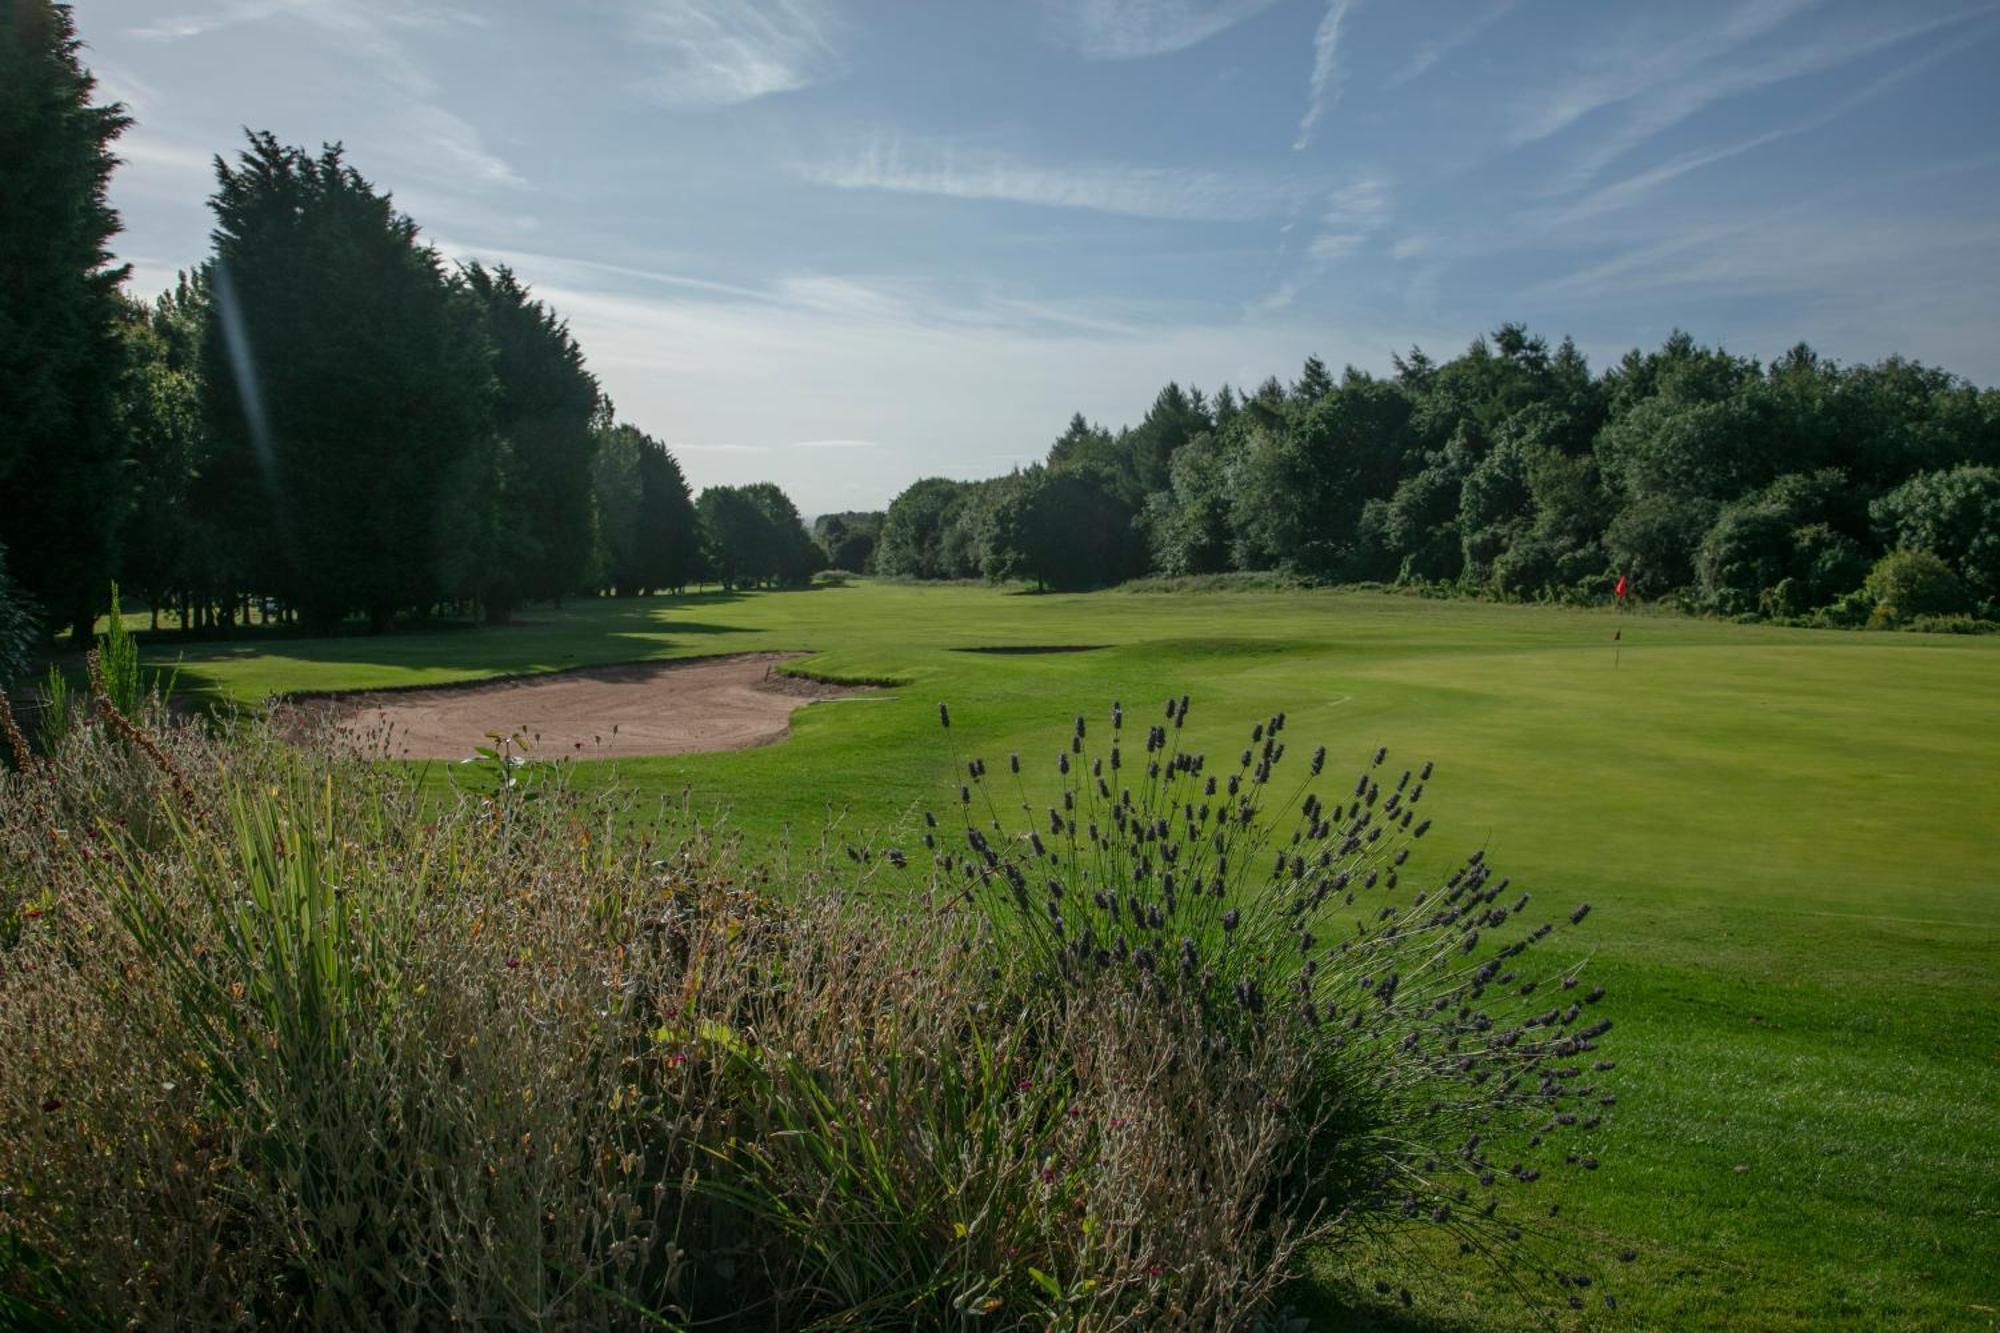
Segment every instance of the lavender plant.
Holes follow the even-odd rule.
[[[1616,1100],[1597,1049],[1614,1024],[1596,1010],[1605,988],[1582,985],[1580,963],[1543,962],[1551,936],[1586,919],[1588,903],[1545,915],[1477,850],[1445,872],[1412,855],[1433,824],[1423,800],[1436,772],[1431,762],[1397,772],[1380,747],[1350,780],[1329,774],[1323,745],[1288,770],[1287,716],[1280,711],[1250,727],[1245,746],[1221,761],[1183,745],[1191,700],[1167,699],[1159,721],[1133,725],[1115,702],[1101,733],[1080,715],[1049,764],[1053,795],[1033,801],[1018,753],[995,775],[982,757],[964,758],[952,837],[927,812],[925,837],[938,883],[991,921],[996,976],[1011,968],[1023,987],[1075,1004],[1181,1008],[1198,1017],[1199,1040],[1224,1046],[1281,1041],[1309,1054],[1281,1205],[1311,1218],[1322,1239],[1398,1233],[1404,1221],[1444,1228],[1466,1253],[1555,1279],[1563,1299],[1580,1306],[1594,1279],[1528,1220],[1521,1190],[1552,1170],[1596,1170],[1595,1138]]]

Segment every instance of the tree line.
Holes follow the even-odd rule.
[[[1140,423],[1114,433],[1075,416],[1041,463],[989,481],[918,480],[882,516],[876,570],[919,579],[1026,579],[1056,589],[1108,584],[1140,574],[1197,575],[1264,570],[1316,581],[1426,584],[1509,598],[1604,599],[1622,576],[1632,594],[1722,614],[1846,624],[1909,615],[2000,615],[2000,394],[1909,359],[1842,367],[1801,345],[1767,365],[1676,333],[1655,352],[1633,351],[1598,375],[1568,338],[1557,345],[1509,323],[1442,364],[1414,348],[1383,378],[1350,367],[1337,379],[1315,358],[1289,386],[1273,377],[1247,394],[1164,387]]]
[[[255,132],[233,162],[217,157],[212,255],[152,302],[132,300],[107,250],[119,222],[106,197],[117,137],[130,123],[120,107],[97,105],[68,5],[11,0],[0,6],[0,412],[0,624],[19,626],[32,603],[48,624],[87,638],[114,579],[155,609],[174,609],[183,625],[223,630],[258,616],[325,632],[356,616],[378,631],[397,618],[468,610],[504,623],[519,605],[591,591],[649,593],[712,580],[729,587],[806,582],[826,559],[777,485],[709,488],[695,498],[671,451],[616,415],[563,320],[506,268],[449,264],[333,144],[313,153]]]
[[[107,249],[119,223],[105,196],[125,113],[96,102],[68,6],[45,0],[3,0],[0,14],[0,664],[42,623],[87,637],[112,581],[185,624],[223,631],[256,616],[327,630],[354,616],[379,630],[398,617],[472,611],[505,622],[519,605],[578,593],[678,591],[694,583],[798,585],[823,566],[925,579],[983,578],[1070,589],[1136,578],[1264,571],[1306,580],[1390,582],[1512,598],[1604,598],[1621,578],[1631,593],[1717,613],[1843,624],[1926,615],[2000,616],[2000,394],[1902,357],[1843,367],[1800,345],[1768,365],[1680,334],[1594,374],[1577,348],[1508,323],[1443,363],[1414,348],[1384,377],[1307,360],[1296,380],[1207,393],[1169,383],[1137,424],[1112,431],[1076,415],[1038,464],[991,480],[919,479],[882,512],[824,515],[810,532],[776,483],[707,488],[696,498],[670,451],[616,415],[563,320],[505,268],[448,264],[334,144],[314,153],[254,133],[233,162],[216,159],[214,253],[150,303],[131,300]]]

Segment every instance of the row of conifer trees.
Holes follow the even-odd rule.
[[[112,582],[188,627],[224,629],[251,619],[284,619],[324,632],[353,616],[378,629],[398,618],[472,609],[501,622],[519,605],[596,589],[644,593],[711,579],[728,584],[804,581],[823,561],[786,494],[775,484],[711,488],[696,500],[670,451],[615,414],[564,321],[506,268],[449,264],[334,145],[313,153],[255,133],[232,161],[216,159],[214,251],[157,300],[135,301],[108,250],[120,223],[106,196],[125,112],[98,102],[67,5],[19,0],[0,12],[0,178],[33,188],[0,187],[0,416],[0,595],[13,611],[34,603],[50,631],[72,625],[86,637]]]

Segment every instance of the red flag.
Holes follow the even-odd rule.
[[[1615,595],[1621,601],[1625,599],[1627,594],[1627,579],[1625,575],[1621,574],[1615,586]]]

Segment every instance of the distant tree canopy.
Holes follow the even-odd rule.
[[[926,580],[972,577],[978,569],[965,567],[959,552],[947,550],[947,533],[956,525],[967,506],[968,497],[977,491],[980,483],[963,483],[944,478],[930,478],[917,481],[900,494],[886,511],[876,552],[877,570],[882,573]]]
[[[869,573],[875,571],[875,550],[880,538],[884,515],[881,511],[848,511],[822,515],[815,520],[812,531],[813,538],[824,552],[830,568],[853,573]]]
[[[115,571],[118,532],[127,500],[119,406],[125,354],[119,287],[126,270],[112,267],[107,246],[120,224],[107,199],[113,143],[129,123],[121,107],[95,104],[94,81],[80,63],[80,46],[69,7],[44,0],[9,0],[0,6],[0,497],[0,546],[8,549],[14,579],[46,612],[53,628],[69,627],[86,639]]]
[[[895,499],[883,519],[877,569],[904,577],[1024,579],[1049,588],[1107,584],[1146,570],[1178,576],[1264,569],[1319,580],[1441,583],[1509,598],[1602,597],[1621,574],[1634,592],[1727,615],[1805,617],[1852,605],[1879,559],[1897,547],[1933,552],[1968,594],[1967,609],[1994,616],[2000,580],[2000,395],[1903,359],[1843,368],[1799,346],[1769,366],[1674,335],[1656,353],[1633,352],[1596,377],[1569,340],[1554,347],[1519,325],[1504,325],[1443,364],[1415,348],[1384,378],[1349,369],[1337,378],[1312,358],[1289,389],[1274,378],[1247,394],[1166,386],[1139,425],[1113,432],[1074,416],[1039,466],[988,481],[921,480]]]
[[[1025,579],[1044,589],[1072,589],[1135,576],[1145,571],[1143,548],[1133,539],[1134,511],[1105,474],[1094,469],[1060,470],[1036,466],[1007,479],[988,511],[982,567],[988,581]]]
[[[768,482],[739,486],[714,486],[703,489],[695,504],[710,573],[726,589],[765,586],[799,587],[810,582],[813,574],[826,565],[825,553],[814,543],[793,503],[777,485]]]

